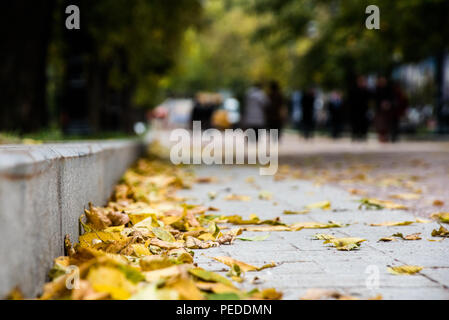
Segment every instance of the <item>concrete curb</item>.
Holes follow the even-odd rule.
[[[54,258],[63,254],[63,238],[67,233],[72,241],[77,241],[79,230],[79,217],[89,202],[98,205],[103,205],[110,195],[114,186],[128,167],[141,155],[145,146],[141,141],[124,140],[119,141],[49,144],[35,146],[13,145],[0,147],[0,298],[4,298],[15,286],[19,287],[26,297],[34,297],[40,293]]]

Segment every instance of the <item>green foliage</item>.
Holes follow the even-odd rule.
[[[154,103],[154,97],[161,78],[175,63],[183,36],[184,31],[196,22],[202,11],[201,1],[195,0],[162,1],[142,0],[117,0],[113,1],[97,0],[88,3],[91,9],[87,11],[88,28],[95,44],[98,60],[109,68],[108,84],[112,87],[118,89],[130,87],[135,89],[134,102],[139,105],[144,105],[148,106]]]
[[[260,26],[263,20],[269,20],[269,16],[263,18],[253,15],[249,15],[242,4],[235,0],[233,1],[206,1],[204,16],[199,29],[190,29],[185,35],[182,54],[175,70],[165,80],[164,84],[167,89],[177,92],[191,94],[201,90],[209,90],[230,89],[239,96],[253,81],[262,81],[276,79],[285,85],[287,81],[290,68],[289,49],[285,47],[270,47],[263,43],[253,41],[253,36]]]
[[[437,54],[446,49],[449,42],[449,21],[446,16],[449,11],[449,2],[444,0],[346,0],[342,1],[306,0],[262,0],[250,2],[249,10],[263,16],[274,11],[273,20],[258,29],[257,35],[268,36],[277,35],[278,45],[286,45],[293,40],[309,39],[310,45],[295,58],[295,73],[301,76],[295,81],[298,86],[311,81],[326,86],[344,86],[349,78],[356,74],[374,72],[388,74],[396,64],[418,61],[429,56]],[[369,30],[365,28],[365,10],[368,5],[377,5],[380,9],[381,30]],[[315,32],[311,32],[311,26],[315,27]]]

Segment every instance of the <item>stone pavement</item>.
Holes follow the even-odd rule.
[[[283,222],[290,223],[305,221],[327,222],[331,220],[350,225],[342,228],[322,229],[304,229],[296,232],[244,232],[244,236],[264,235],[269,233],[268,239],[261,241],[245,241],[237,240],[232,244],[206,250],[195,250],[195,260],[200,266],[226,275],[228,267],[209,258],[215,256],[229,256],[242,261],[259,266],[274,261],[278,266],[257,272],[247,272],[242,286],[249,289],[254,287],[265,288],[274,287],[284,293],[284,299],[297,299],[304,295],[308,289],[316,288],[331,289],[360,298],[368,298],[381,294],[384,299],[449,299],[449,239],[437,242],[431,242],[431,231],[439,226],[436,222],[426,223],[416,223],[406,226],[387,227],[383,226],[374,227],[368,224],[389,221],[416,220],[409,211],[387,210],[359,210],[359,196],[354,196],[343,189],[327,185],[317,185],[312,182],[290,178],[282,181],[274,181],[272,176],[259,176],[258,168],[249,166],[198,166],[193,169],[198,176],[217,176],[217,182],[196,185],[190,190],[181,191],[179,195],[191,198],[188,203],[202,204],[219,208],[222,215],[239,214],[246,218],[253,212],[262,219],[280,217]],[[366,239],[358,250],[348,251],[339,251],[331,245],[324,245],[323,241],[311,239],[315,233],[328,233],[338,237],[358,237]],[[329,199],[332,206],[332,210],[315,209],[306,214],[290,215],[283,214],[283,210],[301,210],[305,205]],[[387,270],[387,266],[397,266],[406,264],[425,267],[420,273],[413,275],[392,275]],[[400,231],[405,235],[420,232],[423,240],[411,241],[377,242],[381,237],[388,237]],[[251,196],[251,201],[245,202],[224,200],[225,196],[232,193]],[[273,193],[273,200],[262,200],[257,197],[262,189]],[[209,200],[208,191],[218,192],[215,200]],[[254,183],[246,182],[247,177],[254,177]],[[258,283],[252,283],[253,277],[259,277]]]

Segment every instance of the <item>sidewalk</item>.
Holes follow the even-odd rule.
[[[244,232],[244,237],[269,234],[268,240],[260,241],[246,241],[236,240],[233,245],[203,250],[196,250],[196,260],[200,267],[226,274],[228,267],[209,258],[215,256],[228,256],[258,266],[274,261],[278,267],[245,273],[245,280],[241,285],[249,290],[256,285],[260,288],[274,287],[284,293],[284,299],[297,299],[305,295],[308,289],[328,289],[359,298],[371,298],[380,294],[385,299],[449,299],[449,240],[433,241],[443,238],[431,237],[432,230],[439,228],[438,222],[416,223],[405,226],[370,226],[371,223],[380,223],[388,221],[415,221],[416,217],[410,211],[398,210],[362,210],[358,208],[360,196],[352,195],[343,189],[327,185],[318,185],[312,182],[291,178],[275,182],[273,177],[259,176],[257,168],[248,166],[199,166],[194,169],[199,177],[217,177],[217,182],[195,185],[192,190],[181,191],[180,195],[190,198],[189,202],[219,208],[222,215],[240,214],[246,219],[253,213],[264,219],[281,218],[282,222],[289,223],[312,221],[326,223],[331,220],[350,225],[342,228],[318,229],[305,229],[294,232]],[[359,237],[367,240],[361,244],[360,249],[349,251],[339,251],[331,245],[311,238],[318,233],[331,234],[337,238],[348,237]],[[305,205],[325,200],[331,201],[331,210],[313,209],[308,214],[284,215],[283,210],[301,211]],[[424,267],[422,271],[414,275],[394,275],[388,272],[387,266],[416,265]],[[421,240],[409,241],[400,239],[390,242],[379,242],[379,238],[388,237],[399,232],[407,235],[421,232]],[[251,196],[251,201],[244,202],[224,200],[225,195],[233,194]],[[272,193],[272,200],[262,200],[257,197],[262,189]],[[216,199],[211,200],[207,194],[212,191],[217,193]],[[249,183],[245,180],[249,177],[253,177],[255,182]],[[259,280],[253,281],[256,276]]]

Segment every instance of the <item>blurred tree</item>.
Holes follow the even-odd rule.
[[[147,0],[70,0],[46,0],[36,1],[14,0],[1,10],[0,26],[4,34],[1,55],[0,85],[3,92],[0,111],[0,129],[24,132],[35,131],[47,126],[49,121],[49,111],[59,111],[65,128],[72,127],[73,131],[90,132],[105,129],[130,131],[135,107],[150,107],[155,104],[161,79],[174,66],[185,31],[200,20],[202,8],[202,0],[176,0],[169,1]],[[67,30],[65,26],[67,5],[78,5],[81,15],[81,30]]]
[[[188,27],[196,23],[202,8],[200,0],[157,1],[151,0],[117,0],[113,1],[101,0],[93,1],[79,0],[64,2],[78,5],[82,14],[81,30],[66,30],[64,34],[65,51],[67,70],[63,87],[62,109],[66,119],[70,119],[76,130],[88,122],[90,129],[102,129],[131,131],[135,106],[149,107],[155,104],[155,92],[162,77],[175,63],[183,33]]]
[[[295,40],[307,43],[306,49],[299,53],[295,62],[295,70],[292,82],[298,85],[305,85],[311,81],[318,84],[331,87],[345,87],[349,85],[356,74],[377,73],[390,74],[394,67],[400,64],[419,61],[430,56],[435,57],[436,65],[435,81],[437,85],[436,113],[440,113],[442,108],[443,72],[443,60],[449,44],[449,1],[444,0],[278,0],[251,0],[247,9],[262,16],[272,14],[273,19],[260,27],[255,36],[266,40],[270,37],[275,39],[279,45],[285,45]],[[369,30],[365,28],[365,10],[368,5],[377,5],[380,9],[380,30]]]
[[[171,92],[187,95],[192,95],[196,92],[205,90],[214,91],[222,89],[230,90],[237,96],[241,96],[248,87],[255,81],[266,81],[275,79],[285,86],[291,68],[288,47],[270,47],[260,42],[253,41],[252,36],[261,24],[261,18],[249,15],[245,11],[243,5],[239,0],[217,1],[206,1],[204,12],[204,17],[198,29],[190,29],[186,34],[183,47],[184,54],[174,70],[165,80],[165,87]]]

